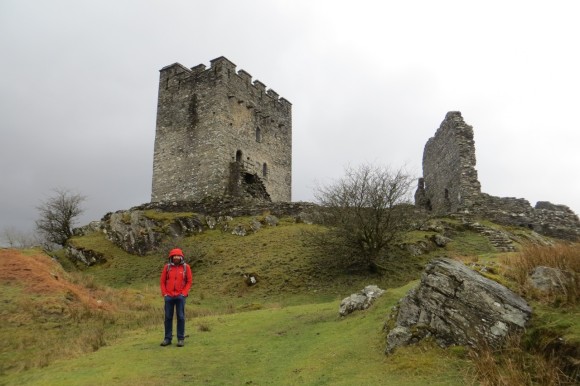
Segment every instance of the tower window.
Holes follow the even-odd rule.
[[[261,142],[262,140],[261,130],[258,126],[256,129],[256,142]]]
[[[264,178],[267,178],[268,174],[268,167],[266,163],[263,163],[262,170],[262,174]]]
[[[242,160],[242,152],[241,150],[237,150],[236,155],[236,162],[240,163]]]

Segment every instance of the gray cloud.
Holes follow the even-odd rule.
[[[558,8],[527,1],[501,2],[491,1],[482,6],[453,1],[382,2],[308,1],[118,1],[97,2],[4,0],[0,4],[0,133],[3,147],[0,153],[0,228],[31,229],[36,215],[35,206],[56,187],[66,187],[88,196],[85,223],[109,212],[147,202],[150,197],[158,70],[176,61],[190,67],[223,55],[293,103],[293,199],[311,201],[313,185],[339,177],[345,165],[372,162],[406,166],[413,174],[420,175],[423,146],[449,110],[461,110],[467,123],[474,125],[479,175],[483,190],[494,195],[524,197],[533,203],[540,199],[568,205],[580,212],[580,183],[576,177],[580,159],[580,132],[575,113],[578,103],[580,56],[574,48],[580,27],[573,18],[574,1],[560,2]]]

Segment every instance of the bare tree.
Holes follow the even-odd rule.
[[[64,246],[66,242],[72,235],[72,229],[75,224],[77,219],[84,211],[82,204],[86,199],[86,197],[77,193],[73,193],[66,189],[59,188],[54,190],[54,194],[45,201],[36,207],[39,212],[39,217],[36,221],[36,228],[42,240],[46,243]]]
[[[18,230],[12,227],[7,228],[3,229],[0,239],[6,245],[11,248],[17,248],[21,249],[25,248],[29,248],[35,245],[35,240],[32,234],[30,233]]]
[[[323,237],[324,242],[334,245],[336,251],[343,252],[350,261],[366,263],[371,271],[380,268],[376,259],[396,242],[404,232],[408,230],[413,218],[413,208],[410,204],[410,192],[414,179],[402,169],[393,172],[389,167],[363,165],[357,168],[346,168],[345,176],[332,184],[316,189],[315,196],[321,207],[321,223],[329,227],[329,231]]]

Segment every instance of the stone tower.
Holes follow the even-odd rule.
[[[476,161],[473,134],[473,128],[465,123],[460,112],[454,111],[448,113],[433,137],[429,139],[425,146],[423,156],[423,178],[419,179],[419,185],[415,195],[416,204],[438,214],[455,213],[472,209],[478,202],[481,192],[481,187],[475,167]]]
[[[277,201],[291,201],[291,154],[292,132],[291,103],[257,80],[252,82],[252,76],[244,70],[236,71],[236,65],[223,56],[210,61],[210,67],[201,64],[190,69],[178,63],[164,67],[160,71],[151,201],[199,201],[208,196],[220,196],[227,195]]]

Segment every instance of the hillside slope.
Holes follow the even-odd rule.
[[[518,350],[523,351],[522,369],[539,368],[530,358],[543,355],[541,349],[555,349],[551,342],[571,342],[565,354],[574,356],[580,341],[580,313],[577,305],[539,297],[532,292],[524,293],[534,304],[534,321],[523,344],[507,354],[491,353],[486,361],[461,347],[444,350],[427,343],[400,350],[386,358],[383,325],[391,309],[420,276],[424,264],[433,256],[449,256],[461,259],[485,271],[485,275],[518,291],[522,290],[508,269],[520,253],[499,253],[487,238],[474,230],[454,225],[454,220],[446,220],[452,240],[446,246],[428,250],[414,257],[404,245],[399,255],[385,257],[382,263],[387,269],[383,276],[341,265],[330,256],[323,256],[305,241],[305,232],[318,229],[314,226],[282,220],[279,225],[242,237],[215,230],[179,240],[195,272],[195,284],[188,300],[186,348],[161,347],[162,313],[157,279],[164,262],[165,252],[142,257],[126,254],[97,233],[71,240],[77,245],[97,251],[107,258],[105,263],[77,271],[68,263],[70,272],[65,272],[57,262],[39,252],[0,250],[0,300],[5,305],[1,312],[0,384],[108,384],[134,384],[153,385],[182,383],[199,384],[366,384],[421,385],[429,382],[452,385],[489,378],[476,364],[485,363],[486,368],[499,368],[497,378],[514,379],[505,374],[506,359]],[[339,300],[369,284],[376,284],[388,291],[370,310],[339,318],[338,313]],[[407,235],[408,243],[420,245],[434,234],[430,231],[416,231]],[[250,273],[259,279],[256,285],[248,286],[246,278]],[[570,258],[580,262],[577,248]],[[513,240],[531,239],[529,234]]]

